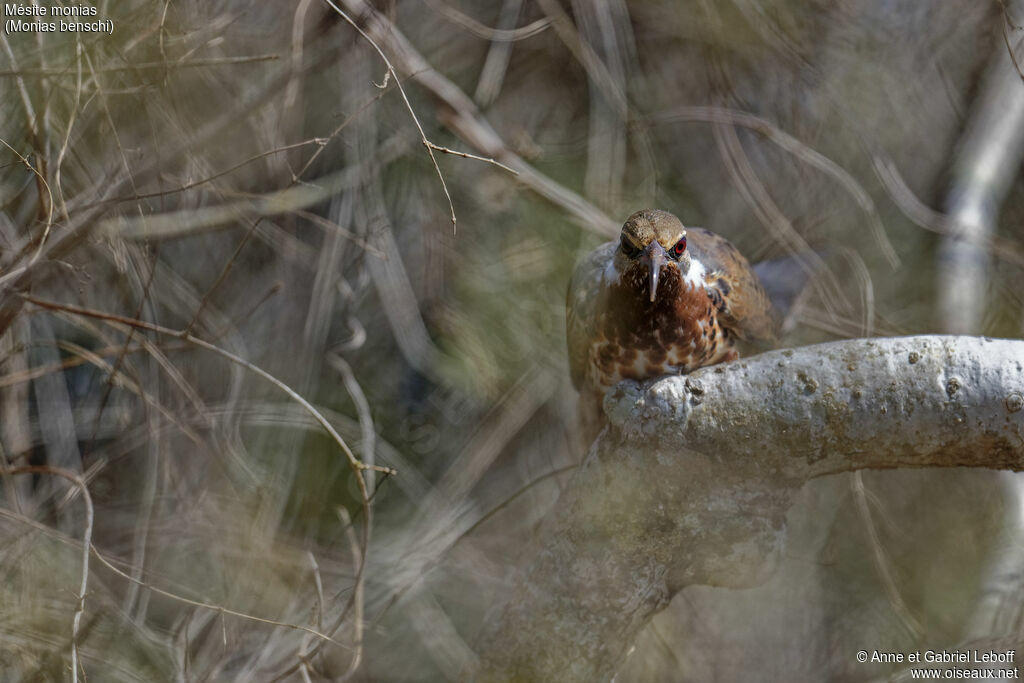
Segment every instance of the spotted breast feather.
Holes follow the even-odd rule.
[[[570,370],[574,385],[581,391],[581,404],[589,401],[598,411],[606,389],[625,378],[641,380],[664,374],[688,373],[694,369],[737,358],[736,342],[742,339],[773,341],[777,328],[777,315],[749,263],[729,241],[705,229],[686,229],[674,215],[660,210],[642,210],[629,217],[623,227],[618,241],[603,244],[577,265],[570,283],[567,302],[567,335]]]

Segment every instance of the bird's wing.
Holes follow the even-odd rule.
[[[604,289],[603,278],[605,270],[613,259],[617,243],[613,241],[601,245],[577,264],[568,287],[566,306],[566,322],[567,344],[571,379],[575,387],[580,388],[586,372],[588,349],[595,334],[595,328],[602,293]]]
[[[778,330],[778,314],[774,309],[767,294],[745,257],[726,239],[710,231],[700,228],[687,228],[687,248],[691,251],[691,255],[702,263],[706,270],[705,281],[710,294],[719,307],[719,321],[742,338],[751,338],[764,341],[774,341]]]

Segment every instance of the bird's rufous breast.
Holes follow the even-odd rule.
[[[580,422],[589,438],[600,425],[601,403],[607,390],[623,379],[643,380],[666,374],[688,373],[700,367],[738,358],[737,341],[772,341],[777,330],[777,316],[753,269],[739,251],[724,238],[702,228],[685,228],[678,218],[665,211],[646,209],[632,214],[624,224],[618,240],[601,245],[578,264],[569,285],[566,310],[567,346],[571,379],[580,390]]]
[[[607,288],[607,298],[599,313],[594,337],[589,350],[589,384],[604,391],[623,379],[641,380],[665,374],[685,373],[699,367],[727,360],[733,348],[733,341],[717,320],[716,311],[703,286],[685,280],[677,267],[665,267],[662,273],[656,298],[652,303],[647,296],[646,274],[640,269],[629,270]]]

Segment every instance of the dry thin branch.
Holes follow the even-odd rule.
[[[587,161],[584,183],[585,194],[594,198],[602,208],[614,214],[620,210],[624,184],[627,177],[628,111],[626,116],[609,105],[605,97],[592,88],[589,100],[590,111],[588,124]],[[622,0],[589,0],[582,2],[577,1],[572,4],[579,29],[579,40],[589,45],[618,92],[626,93],[630,73],[638,66],[635,53],[627,11]],[[636,126],[641,150],[648,148],[649,134],[647,128]]]
[[[75,70],[75,85],[73,102],[66,126],[65,135],[55,163],[54,182],[60,200],[62,214],[65,221],[69,218],[68,209],[61,181],[64,161],[70,148],[72,132],[77,121],[83,92],[82,75],[82,47],[80,35],[76,33],[75,38],[76,51]]]
[[[230,352],[185,332],[141,320],[67,304],[58,303],[23,295],[24,300],[44,309],[64,312],[101,320],[105,322],[123,325],[133,328],[143,329],[175,337],[221,356],[259,376],[287,394],[290,398],[300,405],[318,422],[347,457],[353,470],[358,473],[368,469],[391,475],[398,474],[393,469],[382,466],[373,466],[365,464],[357,458],[331,424],[314,406],[287,385],[257,366]]]
[[[1006,0],[998,0],[1003,14],[1002,29],[1002,36],[1009,56],[1019,77],[1024,83],[1024,73],[1018,60],[1014,46],[1010,45],[1009,30],[1011,28],[1017,31],[1021,31],[1021,27],[1013,22],[1006,4]],[[1017,41],[1019,46],[1021,41]]]
[[[0,284],[8,285],[0,295],[0,331],[6,330],[19,312],[24,300],[20,296],[33,282],[37,273],[50,262],[61,259],[83,243],[100,224],[99,220],[106,211],[105,205],[93,206],[97,196],[101,199],[121,194],[131,187],[130,178],[120,174],[113,177],[98,177],[91,186],[83,189],[79,196],[87,202],[86,206],[70,207],[68,222],[56,237],[48,241],[38,263],[27,263],[19,258],[0,278]],[[287,83],[288,73],[272,73],[270,77],[253,88],[247,89],[244,96],[237,98],[222,114],[189,132],[186,145],[178,146],[170,157],[159,155],[147,155],[136,166],[132,175],[137,179],[150,176],[160,164],[176,160],[187,151],[208,143],[240,120],[278,96],[280,89]],[[34,135],[38,129],[34,112],[31,108],[31,101],[25,99],[27,124]],[[0,43],[10,53],[6,36],[0,32]],[[103,70],[90,65],[92,74]],[[16,75],[17,82],[22,85],[23,79]]]
[[[484,157],[440,146],[428,141],[426,144],[432,149],[444,153],[464,158],[481,161],[495,165],[514,175],[519,175],[518,171],[489,157]]]
[[[334,10],[366,40],[374,48],[386,65],[388,73],[392,75],[407,108],[420,135],[422,143],[426,148],[442,185],[450,210],[453,232],[456,228],[457,220],[451,196],[442,172],[437,162],[431,142],[427,138],[424,130],[407,96],[396,71],[391,62],[377,43],[355,22],[339,7],[331,0],[323,0]]]
[[[863,525],[868,534],[872,551],[872,558],[890,604],[902,622],[915,639],[920,639],[925,630],[920,621],[911,611],[901,594],[892,573],[892,563],[881,541],[871,513],[861,471],[853,472],[851,483],[858,514]]]
[[[454,23],[464,28],[479,37],[489,41],[506,43],[513,42],[534,36],[545,30],[553,22],[547,18],[539,19],[521,28],[511,29],[491,28],[477,21],[440,0],[425,0],[427,6]]]
[[[313,138],[299,142],[274,148],[251,156],[235,164],[224,170],[194,181],[175,187],[152,192],[135,194],[107,199],[103,201],[110,204],[162,197],[192,189],[211,182],[236,171],[255,161],[294,149],[302,148],[314,144],[322,148],[331,138]]]
[[[370,494],[363,472],[370,470],[387,474],[397,474],[393,469],[377,465],[366,464],[357,458],[334,427],[312,404],[286,384],[261,368],[232,353],[182,330],[176,330],[139,320],[74,306],[52,302],[26,296],[25,300],[45,309],[65,312],[101,320],[109,324],[126,325],[131,329],[138,328],[172,336],[216,354],[259,376],[282,391],[306,410],[340,448],[348,460],[360,492],[363,513],[361,521],[361,542],[364,549],[369,547],[371,524]],[[357,591],[365,578],[365,551],[361,557],[363,561],[357,572]]]
[[[376,432],[374,426],[370,405],[351,367],[345,359],[335,352],[328,352],[326,361],[341,374],[344,385],[356,409],[362,437],[361,448],[364,462],[373,465],[376,459],[375,451]],[[374,479],[370,471],[367,484],[370,489],[374,488]]]
[[[339,681],[349,680],[356,672],[362,660],[364,629],[364,589],[363,582],[357,582],[352,594],[351,603],[355,609],[353,619],[355,650],[348,668]],[[355,565],[361,567],[365,566],[364,553],[358,543],[353,530],[353,524],[350,516],[345,508],[339,507],[337,511],[348,541]],[[344,612],[339,622],[345,617]]]
[[[150,302],[153,281],[156,273],[157,259],[154,257],[149,265],[149,273],[143,277],[139,271],[141,264],[150,261],[148,253],[140,254],[137,248],[127,250],[132,267],[131,271],[135,276],[136,284],[140,285],[139,300],[132,318],[141,318],[144,310]],[[115,379],[125,362],[128,348],[136,333],[136,328],[130,328],[124,340],[121,351],[115,360],[106,380],[104,389],[97,408],[93,431],[90,441],[94,441],[99,427],[101,417],[113,388]],[[152,308],[150,304],[150,313]]]
[[[38,121],[26,87],[20,71],[17,67],[17,61],[14,53],[11,48],[10,43],[5,32],[0,33],[0,44],[2,44],[9,61],[15,68],[10,75],[15,77],[24,110],[25,110],[26,120],[33,138],[38,135]]]
[[[108,569],[123,578],[157,594],[183,604],[210,610],[220,615],[231,616],[253,622],[305,632],[321,640],[349,650],[348,646],[315,629],[297,624],[259,617],[234,610],[213,603],[195,600],[164,590],[150,583],[134,577],[118,568],[93,546],[89,546],[93,555]]]
[[[231,616],[245,620],[304,632],[322,641],[331,643],[346,649],[352,649],[347,645],[320,631],[319,627],[314,629],[297,624],[269,619],[234,610],[215,603],[195,600],[161,588],[151,583],[134,578],[118,566],[131,567],[131,563],[118,559],[109,559],[93,544],[89,549],[99,562],[117,575],[144,588],[174,601],[191,606],[206,609],[218,615]],[[67,536],[59,531],[32,519],[16,513],[0,509],[0,517],[25,525],[59,542],[78,548],[83,548],[81,542]],[[23,471],[6,470],[7,474],[29,473],[31,467],[27,466],[14,469]],[[50,470],[56,468],[44,468]]]
[[[205,58],[186,60],[173,60],[154,62],[141,62],[120,66],[109,66],[96,68],[94,73],[107,73],[134,72],[146,70],[167,70],[172,69],[257,63],[278,60],[280,56],[273,54],[263,55],[210,58]],[[76,68],[73,63],[62,67],[51,67],[43,69],[33,68],[0,70],[0,77],[40,77],[65,76]]]
[[[259,217],[290,212],[317,204],[354,182],[353,175],[348,168],[316,179],[313,183],[298,184],[251,199],[194,209],[167,212],[138,218],[116,217],[101,222],[101,229],[116,231],[123,239],[146,239],[153,240],[183,237],[212,227],[245,219],[254,220]]]
[[[900,261],[886,234],[876,207],[868,192],[846,171],[836,163],[766,120],[749,113],[723,107],[707,106],[683,106],[653,117],[652,123],[676,121],[698,121],[739,126],[755,131],[780,148],[835,179],[854,199],[869,218],[869,225],[882,252],[893,267],[897,267]]]
[[[492,41],[482,67],[474,96],[474,100],[481,106],[485,107],[494,102],[501,90],[510,61],[513,45],[509,42]],[[499,30],[511,29],[517,24],[522,10],[523,0],[503,0],[498,19]]]
[[[71,644],[71,659],[72,681],[75,683],[79,680],[78,643],[81,619],[85,609],[85,598],[88,591],[89,571],[89,550],[91,546],[94,518],[94,507],[86,483],[78,474],[65,469],[49,466],[20,466],[4,470],[3,475],[40,474],[56,476],[65,479],[81,491],[85,508],[85,518],[82,542],[82,569],[76,607],[72,621]]]
[[[985,249],[993,257],[1013,264],[1019,267],[1024,267],[1024,252],[1016,241],[1000,237],[996,234],[980,234],[962,235],[951,217],[928,206],[917,197],[904,180],[894,161],[883,156],[875,154],[872,160],[874,170],[890,197],[904,215],[917,226],[934,233],[946,236],[960,236]]]
[[[38,238],[39,243],[29,263],[30,265],[39,259],[50,233],[53,223],[53,211],[54,201],[52,192],[48,183],[42,173],[34,166],[30,163],[28,159],[8,143],[4,139],[0,138],[0,143],[12,152],[27,167],[29,171],[35,175],[40,186],[45,189],[47,200],[43,200],[41,196],[39,201],[45,205],[45,225],[42,235]]]
[[[297,624],[260,617],[228,608],[215,603],[191,599],[176,593],[161,588],[147,581],[135,577],[123,570],[91,544],[91,528],[93,519],[92,506],[84,480],[79,475],[57,468],[42,466],[22,466],[5,470],[2,475],[34,474],[52,474],[72,481],[82,491],[87,507],[87,534],[82,543],[74,541],[58,531],[31,519],[18,514],[0,510],[0,515],[28,525],[40,532],[51,536],[57,540],[83,549],[83,560],[87,562],[87,558],[90,551],[100,563],[120,577],[162,596],[180,603],[209,610],[217,614],[231,616],[245,620],[304,632],[322,641],[347,649],[352,648],[326,634],[319,627],[315,629]],[[87,581],[87,564],[84,564],[79,610],[84,610],[85,585]],[[76,610],[76,617],[80,616]]]
[[[584,228],[604,236],[616,236],[622,224],[611,219],[599,209],[572,191],[536,170],[510,149],[480,113],[474,102],[452,82],[432,67],[395,26],[383,15],[361,0],[340,0],[351,13],[359,17],[365,27],[366,33],[389,53],[397,69],[424,88],[440,101],[440,119],[446,127],[485,157],[494,159],[519,172],[518,180],[541,196],[565,210]]]
[[[393,565],[395,589],[376,613],[378,620],[434,567],[446,551],[482,521],[482,517],[465,514],[464,503],[468,495],[507,444],[527,423],[530,418],[554,392],[556,383],[550,373],[535,365],[521,376],[510,390],[499,400],[468,443],[450,465],[435,487],[420,502],[422,521],[402,532],[399,541],[390,544],[396,549]],[[451,520],[443,524],[437,523],[439,519]]]
[[[805,273],[822,273],[823,283],[829,286],[820,288],[827,305],[832,310],[847,309],[843,288],[822,259],[802,237],[772,198],[751,164],[732,125],[716,123],[713,127],[714,136],[736,186],[762,224],[783,244],[787,247]]]
[[[78,345],[68,342],[58,342],[59,347],[69,353],[81,358],[106,374],[108,386],[118,386],[126,389],[140,397],[144,405],[155,408],[168,422],[175,425],[194,443],[198,445],[203,443],[202,437],[183,421],[170,409],[161,403],[156,397],[145,391],[140,381],[136,378],[129,377],[124,371],[104,361],[96,354]],[[99,431],[101,411],[97,411],[90,440],[95,440]]]
[[[629,103],[626,94],[610,73],[608,68],[586,41],[581,38],[571,18],[556,0],[538,0],[538,4],[551,19],[552,27],[575,58],[585,69],[608,103],[622,121],[628,119]]]
[[[207,289],[186,329],[191,331],[206,307],[211,296],[217,291],[232,269],[236,260],[248,244],[250,239],[257,231],[265,216],[260,216],[252,221],[249,229],[225,263],[217,277]],[[292,173],[292,179],[286,188],[291,188],[301,182],[302,177],[328,145],[333,140],[353,121],[371,105],[383,97],[384,91],[369,100],[348,116],[325,138],[315,138],[311,141],[317,144],[318,148],[298,171]],[[381,252],[357,235],[315,213],[295,209],[297,213],[318,224],[326,226],[328,230],[340,232],[365,249],[381,257]],[[293,147],[287,146],[273,151],[280,151]],[[296,12],[304,11],[305,3]],[[289,88],[296,84],[294,80],[289,83]],[[232,172],[236,166],[224,173]],[[207,180],[219,177],[215,175]],[[265,153],[257,158],[270,154]],[[295,145],[302,146],[306,142]]]
[[[321,576],[319,565],[316,560],[315,556],[311,551],[306,553],[310,563],[315,585],[317,597],[316,610],[317,629],[323,631],[323,615],[325,602],[324,599],[323,582]]]

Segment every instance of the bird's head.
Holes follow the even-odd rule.
[[[644,209],[631,215],[622,226],[619,245],[615,255],[615,267],[625,281],[648,288],[651,303],[655,301],[659,282],[663,268],[677,268],[681,276],[685,276],[689,270],[691,259],[686,247],[686,230],[678,218],[667,211]]]

